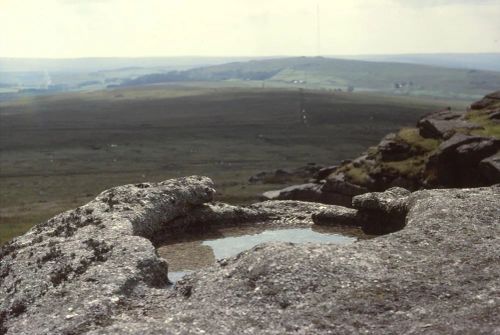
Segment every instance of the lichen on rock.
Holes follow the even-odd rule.
[[[268,201],[244,207],[210,203],[214,193],[210,178],[193,176],[163,182],[121,186],[104,192],[88,204],[56,216],[2,247],[0,255],[0,334],[182,334],[193,333],[224,334],[245,333],[279,334],[291,332],[313,334],[406,333],[494,333],[500,326],[496,313],[500,307],[498,278],[500,207],[500,190],[497,186],[472,189],[449,189],[409,192],[403,189],[392,189],[382,193],[370,193],[357,196],[353,204],[356,209],[293,201]],[[312,224],[311,218],[327,213],[354,220],[365,211],[404,219],[404,228],[391,234],[349,245],[270,243],[261,245],[187,276],[172,289],[169,284],[167,263],[157,256],[152,240],[165,229],[178,229],[183,225],[214,224],[244,219],[294,225]]]

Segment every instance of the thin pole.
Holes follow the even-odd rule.
[[[318,2],[317,4],[317,56],[320,56],[321,54],[321,43],[320,26],[320,7]]]

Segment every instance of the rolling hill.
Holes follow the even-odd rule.
[[[373,61],[407,63],[427,65],[454,68],[460,68],[493,71],[500,71],[500,53],[439,53],[435,54],[405,54],[383,55],[357,55],[340,57],[348,59]]]
[[[202,67],[183,71],[150,74],[126,81],[123,86],[131,86],[169,82],[210,81],[231,81],[235,85],[239,85],[243,81],[246,85],[293,86],[321,89],[350,89],[365,91],[375,91],[394,94],[415,95],[461,98],[469,99],[476,98],[500,87],[500,72],[468,69],[460,69],[414,64],[352,60],[318,57],[296,57],[288,58],[257,60]]]

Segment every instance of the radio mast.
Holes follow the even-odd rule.
[[[320,56],[321,54],[321,39],[320,22],[320,7],[318,2],[317,4],[317,56]]]

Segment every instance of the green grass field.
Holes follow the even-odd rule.
[[[302,94],[296,89],[233,88],[206,84],[202,87],[190,86],[155,86],[35,97],[0,103],[0,243],[24,232],[35,223],[45,220],[58,213],[78,206],[90,200],[103,190],[120,184],[153,181],[194,174],[208,175],[214,179],[217,185],[219,200],[237,203],[246,203],[256,200],[261,192],[278,186],[274,185],[251,185],[247,183],[248,177],[263,170],[297,167],[312,162],[328,165],[353,157],[377,142],[387,133],[403,126],[411,126],[423,114],[450,105],[448,101],[315,91],[307,91]],[[307,112],[308,125],[301,123],[299,109],[302,100]]]

